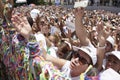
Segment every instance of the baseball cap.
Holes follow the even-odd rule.
[[[120,61],[120,51],[113,51],[106,54],[108,56],[109,55],[113,55],[119,59]]]
[[[100,80],[120,80],[120,74],[119,74],[111,68],[108,69],[104,71],[100,74]]]
[[[35,9],[31,10],[30,14],[33,19],[34,19],[39,15],[40,11],[38,9]]]
[[[89,46],[85,46],[79,47],[73,46],[73,50],[76,50],[74,51],[79,50],[80,50],[84,52],[91,58],[93,66],[94,65],[95,65],[97,61],[96,48],[93,48]]]
[[[113,47],[114,45],[115,41],[113,37],[110,36],[106,39],[109,43],[111,43]]]

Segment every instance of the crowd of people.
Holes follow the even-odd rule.
[[[9,8],[10,9],[7,5],[4,9],[4,13],[1,19],[0,24],[1,22],[0,29],[0,79],[5,80],[119,80],[120,78],[120,15],[117,13],[112,13],[108,11],[102,10],[94,10],[90,11],[83,8],[64,8],[66,7],[51,5],[53,6],[37,6],[32,4],[30,5],[26,5],[13,8],[10,14]]]
[[[120,0],[89,0],[89,6],[114,6],[119,7],[120,6],[119,3],[120,5]],[[81,1],[79,0],[53,0],[53,2],[57,3],[57,2],[62,5],[75,5],[73,4],[77,1]]]

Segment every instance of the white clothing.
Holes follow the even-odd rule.
[[[120,80],[120,74],[119,74],[111,68],[108,69],[100,73],[100,80]]]
[[[58,47],[50,47],[47,52],[48,52],[48,54],[56,58],[57,58],[56,52],[56,48]]]
[[[36,33],[35,35],[37,42],[40,42],[40,46],[42,47],[47,51],[46,41],[45,36],[41,33]]]
[[[69,69],[70,65],[70,61],[67,61],[65,65],[62,67],[61,71],[65,73],[66,77],[67,76],[72,80],[80,80],[80,76],[72,77],[71,78],[70,71],[70,67]]]
[[[56,32],[61,33],[59,29],[54,26],[51,26],[50,33],[52,35],[56,34]]]

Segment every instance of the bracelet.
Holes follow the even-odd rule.
[[[105,46],[99,46],[98,44],[98,48],[101,49],[105,49],[106,47],[106,43]]]

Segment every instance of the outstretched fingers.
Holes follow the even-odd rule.
[[[12,16],[12,20],[11,18],[13,24],[17,31],[21,30],[21,26],[18,26],[22,23],[21,22],[18,18],[17,15]]]
[[[77,21],[81,20],[84,14],[84,8],[76,8],[74,13],[75,15],[75,17]]]
[[[104,29],[103,24],[103,22],[98,22],[97,25],[97,31],[99,35]]]

